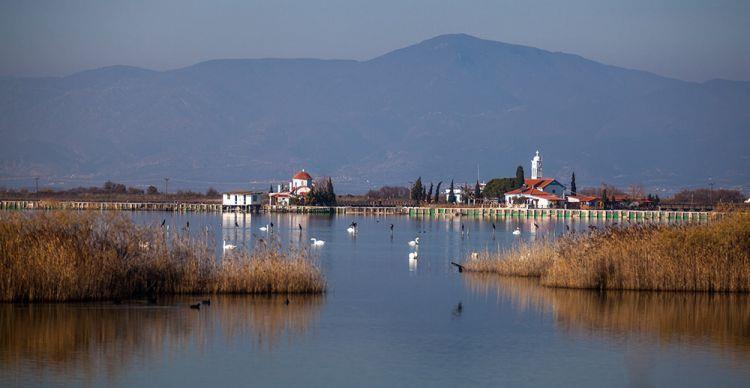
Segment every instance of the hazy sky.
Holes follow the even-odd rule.
[[[287,1],[175,1],[134,0],[128,1],[77,0],[23,1],[0,0],[0,75],[66,75],[80,70],[116,64],[124,64],[156,69],[176,68],[215,58],[300,57],[366,59],[440,34],[462,32],[489,39],[578,54],[608,64],[651,71],[666,76],[699,81],[715,78],[750,80],[750,0],[632,0],[619,2],[602,0],[448,1],[369,0]]]

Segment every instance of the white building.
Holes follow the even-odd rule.
[[[294,194],[299,196],[303,196],[307,194],[311,191],[313,179],[309,173],[308,173],[303,169],[294,175],[290,184],[290,192]]]
[[[542,177],[543,177],[542,163],[542,159],[540,154],[538,150],[537,149],[536,154],[532,159],[531,162],[531,179],[538,179]]]
[[[280,206],[290,206],[292,199],[303,197],[310,193],[313,187],[313,177],[303,169],[294,174],[289,184],[288,188],[283,187],[279,184],[277,192],[269,193],[270,204]]]
[[[223,210],[232,211],[248,211],[257,210],[261,204],[261,193],[246,191],[231,191],[222,194],[222,206]]]
[[[464,193],[462,188],[460,187],[454,187],[453,189],[453,193],[455,197],[456,201],[456,203],[462,203],[462,202],[464,198]],[[444,190],[446,203],[450,202],[449,201],[450,193],[450,188]]]
[[[520,205],[541,208],[547,208],[557,206],[560,202],[564,202],[565,190],[565,186],[553,178],[547,178],[543,177],[542,162],[542,157],[537,149],[536,154],[531,161],[532,178],[524,180],[524,186],[520,188],[506,193],[505,196],[507,206],[516,206]]]

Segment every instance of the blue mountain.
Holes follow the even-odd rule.
[[[598,63],[579,56],[457,35],[439,36],[367,61],[300,59],[216,59],[176,70],[154,71],[121,65],[86,71],[64,77],[0,79],[0,177],[34,175],[89,178],[96,183],[109,179],[151,184],[166,176],[183,187],[244,187],[251,181],[265,189],[269,180],[284,179],[302,167],[316,175],[333,175],[338,191],[361,191],[380,184],[402,184],[421,175],[424,181],[475,181],[478,163],[483,178],[514,175],[516,165],[527,167],[535,149],[543,151],[545,173],[566,182],[575,170],[579,187],[607,183],[671,189],[707,185],[709,178],[719,186],[749,188],[750,172],[750,82],[715,80],[703,83],[688,82]]]

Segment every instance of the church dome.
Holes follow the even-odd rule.
[[[298,172],[293,176],[294,181],[295,180],[312,180],[312,176],[303,170]]]

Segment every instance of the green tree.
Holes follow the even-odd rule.
[[[451,182],[449,189],[448,202],[449,203],[454,204],[456,201],[456,197],[454,191],[454,183],[452,179]]]
[[[430,203],[433,195],[433,184],[431,181],[425,200],[428,203]]]
[[[474,198],[475,200],[479,200],[481,197],[481,187],[479,181],[477,180],[475,185],[474,192]]]
[[[151,185],[147,187],[147,194],[151,195],[155,195],[159,193],[157,188],[155,186]]]
[[[515,186],[517,187],[521,187],[524,185],[525,181],[525,175],[523,167],[519,165],[517,168],[516,173],[516,182]]]
[[[327,181],[326,188],[326,193],[327,197],[326,198],[329,206],[335,206],[337,202],[336,196],[332,182],[332,179],[329,177]]]
[[[323,206],[335,206],[337,202],[331,178],[330,177],[319,182],[315,185],[313,187],[309,194],[302,200],[307,204]]]
[[[209,187],[206,192],[206,196],[211,197],[215,197],[219,196],[219,194],[217,190],[212,187]]]
[[[424,189],[421,181],[421,177],[419,177],[412,187],[411,192],[411,199],[414,201],[418,202],[422,200],[423,192]]]
[[[511,191],[520,187],[516,185],[518,183],[516,178],[494,178],[487,183],[483,192],[484,198],[501,198],[506,192]]]
[[[571,178],[570,187],[570,191],[572,195],[576,195],[577,194],[576,181],[575,177],[575,173],[573,171]]]
[[[440,182],[437,184],[434,196],[434,202],[436,203],[440,203],[440,191],[442,183],[442,181],[438,181]]]

